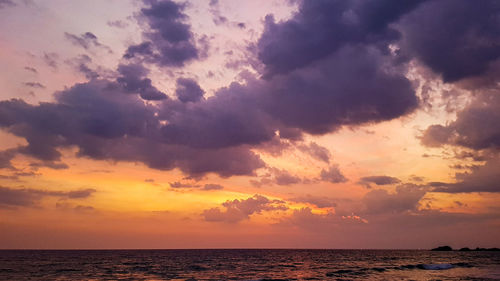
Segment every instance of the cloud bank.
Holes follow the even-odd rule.
[[[89,81],[75,85],[55,94],[55,101],[32,105],[18,99],[0,101],[0,128],[26,140],[28,145],[19,147],[14,151],[51,164],[61,160],[60,148],[77,147],[79,156],[102,160],[141,162],[152,168],[166,170],[178,168],[189,177],[198,178],[212,172],[226,178],[236,175],[254,175],[256,170],[266,166],[254,149],[276,139],[299,139],[304,134],[320,135],[334,132],[345,126],[355,126],[391,120],[412,113],[419,105],[414,86],[405,75],[410,60],[418,60],[450,82],[485,73],[498,57],[498,16],[498,4],[494,1],[485,1],[479,6],[467,1],[406,1],[402,3],[391,1],[304,1],[299,3],[298,11],[289,20],[276,22],[271,14],[266,17],[264,30],[254,47],[256,57],[263,67],[259,77],[248,77],[244,83],[235,82],[216,91],[213,96],[205,98],[204,91],[194,79],[180,77],[176,81],[175,95],[170,95],[155,87],[148,70],[152,65],[162,68],[181,68],[191,62],[202,59],[203,48],[193,31],[185,10],[187,4],[170,1],[146,0],[137,17],[143,30],[141,43],[129,45],[116,72],[116,80],[90,76]],[[424,137],[425,142],[436,144],[452,142],[474,148],[496,145],[496,136],[493,130],[478,130],[462,121],[475,108],[471,107],[462,113],[453,125],[429,128]],[[79,36],[67,33],[66,38],[82,47],[99,46],[96,35],[89,32]],[[301,149],[318,160],[329,163],[331,155],[321,147],[311,143]],[[335,183],[348,181],[334,164],[321,172],[321,179]],[[481,112],[489,121],[495,118],[494,103]],[[448,28],[451,23],[455,27],[443,37],[439,35],[437,26]],[[282,178],[281,183],[291,183],[292,177]],[[466,137],[453,138],[454,131]],[[439,52],[448,54],[434,59]]]

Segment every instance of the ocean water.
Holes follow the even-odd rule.
[[[225,250],[63,250],[59,251],[39,250],[0,250],[0,280],[187,280],[191,281],[196,280],[500,280],[500,252],[435,252],[419,250],[264,250]]]

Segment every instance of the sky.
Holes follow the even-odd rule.
[[[293,0],[211,1],[133,0],[84,1],[0,0],[0,249],[251,248],[422,249],[445,245],[456,247],[498,247],[500,227],[500,2],[493,0],[393,0],[307,1]]]

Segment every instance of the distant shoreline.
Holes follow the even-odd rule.
[[[462,251],[466,252],[471,251],[500,251],[500,249],[498,248],[482,248],[478,247],[474,249],[471,249],[467,247],[461,248],[457,250],[455,250],[449,246],[439,246],[439,247],[431,249],[431,251]]]
[[[103,249],[95,248],[82,249],[72,248],[63,249],[35,248],[30,249],[28,248],[14,248],[10,249],[8,248],[0,249],[0,253],[2,251],[203,251],[207,250],[212,251],[229,251],[240,250],[248,251],[246,250],[255,251],[287,251],[291,250],[298,251],[451,251],[455,252],[462,251],[472,251],[470,252],[479,251],[500,251],[500,248],[480,248],[478,247],[474,249],[466,248],[454,249],[448,246],[441,246],[436,248],[430,249],[383,249],[379,248],[375,249],[351,249],[319,248],[142,248],[144,249],[136,248],[120,248],[112,249],[101,248]]]

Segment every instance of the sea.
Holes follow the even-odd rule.
[[[188,281],[201,280],[376,280],[500,280],[500,252],[473,251],[469,252],[451,251],[438,252],[425,250],[312,250],[280,249],[205,249],[201,250],[0,250],[0,280],[184,280]]]

